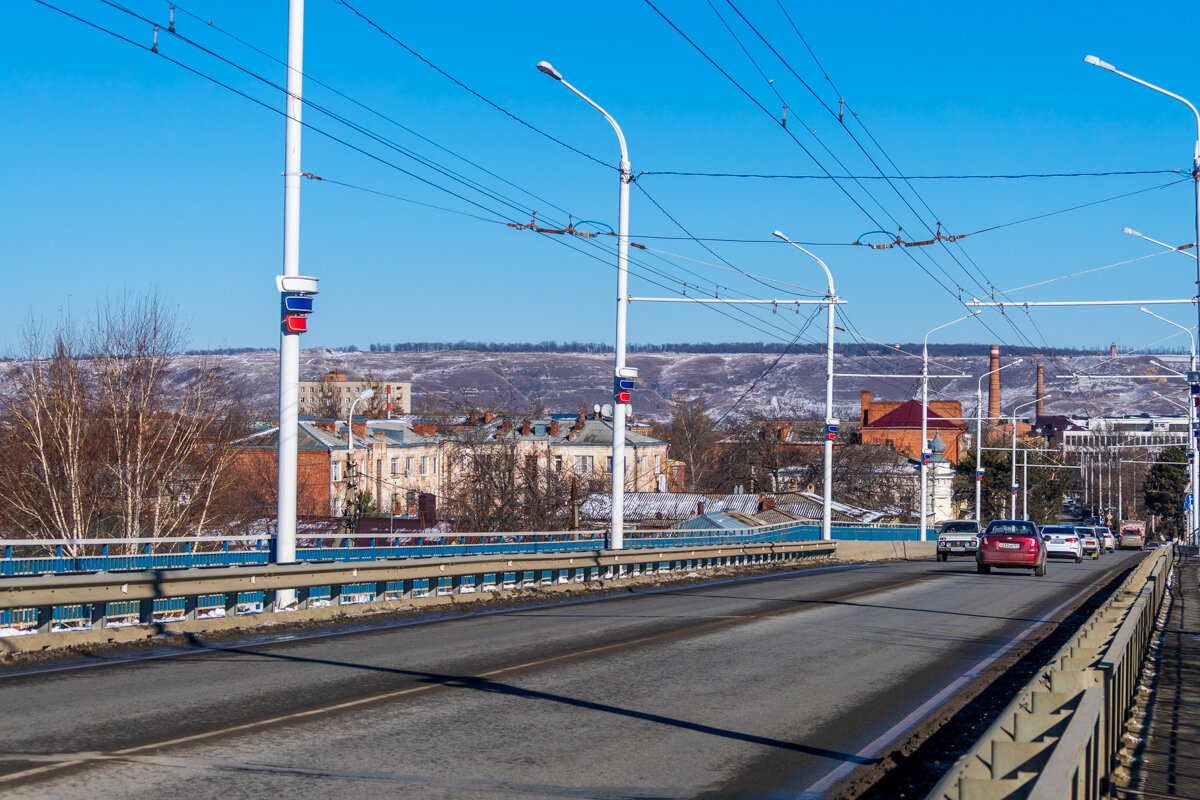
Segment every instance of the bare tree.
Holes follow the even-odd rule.
[[[126,296],[101,304],[93,321],[87,357],[80,357],[79,337],[70,321],[55,332],[52,354],[42,356],[43,336],[32,326],[26,340],[27,359],[14,365],[13,384],[17,389],[0,416],[4,452],[12,456],[0,469],[0,494],[7,525],[31,537],[76,539],[104,535],[157,537],[195,533],[216,521],[213,512],[224,511],[223,497],[228,488],[227,468],[233,457],[228,445],[246,431],[238,388],[205,364],[182,376],[171,367],[182,336],[177,322],[155,296],[138,299]]]
[[[31,323],[24,336],[24,361],[12,362],[7,378],[14,390],[5,402],[0,417],[0,511],[8,529],[25,538],[84,539],[96,532],[108,491],[107,470],[103,460],[102,432],[93,411],[94,386],[79,357],[80,347],[69,319],[48,338]],[[47,340],[53,340],[52,353],[45,354]]]
[[[714,462],[714,449],[723,434],[715,429],[713,421],[706,411],[704,397],[691,400],[676,400],[675,412],[671,420],[665,424],[655,423],[650,430],[655,438],[668,443],[671,458],[684,462],[686,480],[689,490],[708,486]]]

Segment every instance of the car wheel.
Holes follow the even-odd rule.
[[[1100,555],[1098,550],[1094,552],[1092,556],[1093,560],[1098,560]]]
[[[947,561],[947,553],[938,552],[937,555],[937,561],[942,562]]]
[[[991,570],[990,565],[979,563],[977,563],[977,574],[990,574]]]
[[[1044,561],[1041,565],[1035,566],[1034,571],[1034,576],[1039,577],[1044,577],[1046,574],[1046,564]]]
[[[1075,563],[1079,564],[1082,563],[1083,559],[1082,555],[1077,555],[1075,558]]]

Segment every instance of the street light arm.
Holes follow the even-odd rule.
[[[1143,312],[1183,331],[1188,335],[1190,343],[1190,353],[1194,363],[1196,353],[1196,344],[1194,336],[1191,329],[1166,318],[1144,307],[1140,307],[1139,311]]]
[[[602,114],[615,131],[619,141],[621,152],[621,163],[623,172],[627,172],[629,168],[629,161],[625,137],[620,127],[614,118],[602,107],[563,78],[562,74],[546,61],[542,61],[537,64],[538,70],[558,81]]]
[[[779,238],[812,258],[818,262],[824,271],[827,277],[828,287],[828,297],[832,298],[836,297],[833,278],[831,272],[823,260],[805,248],[791,240],[779,230],[774,230],[773,235]]]
[[[970,318],[980,315],[983,311],[976,311],[934,328],[926,333],[923,342],[923,347],[927,349],[927,343],[930,335],[940,330]]]
[[[1195,154],[1195,165],[1200,167],[1200,111],[1187,99],[1170,91],[1124,72],[1092,55],[1084,57],[1085,62],[1108,70],[1120,76],[1165,95],[1175,99],[1187,105],[1196,118],[1197,126],[1197,140]]]

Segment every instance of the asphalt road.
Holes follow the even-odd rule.
[[[721,796],[820,797],[858,765],[874,763],[900,735],[989,668],[1023,636],[1061,617],[1135,554],[1119,553],[1081,564],[1053,561],[1045,579],[1020,571],[978,576],[971,561],[917,562],[798,571],[779,576],[577,602],[350,634],[0,678],[0,794],[27,797],[139,798],[276,797],[617,798]]]

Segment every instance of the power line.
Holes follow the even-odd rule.
[[[988,174],[906,175],[854,175],[742,173],[660,170],[640,171],[637,176],[665,176],[750,179],[819,180],[903,180],[945,180],[1028,179],[1094,177],[1155,175],[1162,174],[1184,175],[1191,171],[1181,169],[1056,173]]]
[[[480,100],[511,119],[551,141],[608,169],[616,170],[617,168],[559,139],[526,121],[491,100],[456,78],[410,47],[370,18],[344,0],[336,0],[340,5],[344,6],[367,24],[441,75]]]

